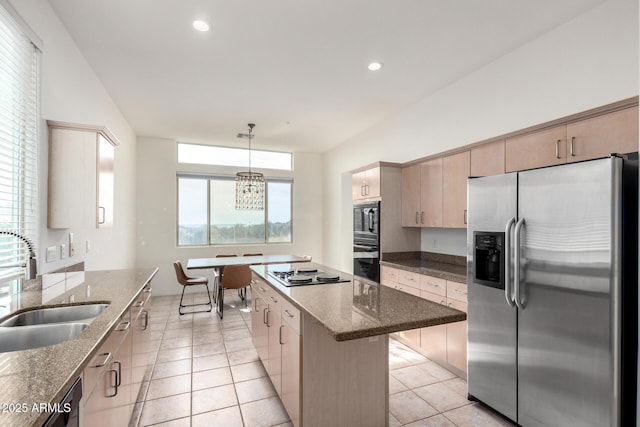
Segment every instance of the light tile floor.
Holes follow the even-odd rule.
[[[225,296],[224,319],[220,320],[215,312],[178,315],[179,296],[156,296],[152,298],[151,338],[157,353],[153,371],[143,386],[129,427],[162,426],[213,426],[234,427],[291,426],[290,421],[251,343],[250,332],[251,325],[250,312],[239,299],[234,291],[227,291]],[[397,341],[390,339],[389,426],[507,426],[511,424],[480,405],[467,400],[465,381]],[[206,294],[185,297],[186,304],[206,300]]]

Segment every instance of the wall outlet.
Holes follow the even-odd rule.
[[[89,253],[91,249],[91,245],[90,240],[86,240],[86,253]]]
[[[56,260],[57,258],[57,246],[51,246],[46,248],[46,262],[52,262]]]
[[[60,259],[64,259],[67,258],[67,245],[65,244],[61,244],[60,247]]]

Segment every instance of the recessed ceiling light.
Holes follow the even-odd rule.
[[[210,27],[208,23],[206,21],[198,20],[194,20],[192,24],[193,28],[197,30],[198,31],[204,32],[209,31]]]
[[[372,71],[376,71],[381,69],[382,67],[382,63],[378,62],[373,62],[368,65],[368,69]]]

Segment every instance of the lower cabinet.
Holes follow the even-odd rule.
[[[118,322],[117,326],[85,369],[84,374],[85,381],[83,395],[84,407],[81,403],[81,424],[88,426],[103,426],[128,425],[133,408],[131,396],[132,388],[131,379],[132,347],[132,335],[130,331],[131,323],[129,310]]]
[[[432,359],[446,363],[462,373],[467,373],[467,322],[463,321],[402,332],[395,334],[405,343]],[[467,312],[467,286],[468,285],[435,277],[383,266],[381,276],[383,285],[389,286],[434,302]],[[413,285],[408,287],[407,283],[412,284],[418,283],[418,289]]]
[[[300,312],[262,279],[254,275],[251,287],[253,301],[252,320],[252,340],[258,354],[294,426],[299,426],[301,422],[301,357]]]
[[[83,392],[80,411],[80,425],[95,427],[128,425],[143,382],[149,379],[153,365],[155,352],[151,348],[150,330],[151,308],[151,285],[147,284],[130,308],[122,315],[114,329],[84,369],[83,374]]]

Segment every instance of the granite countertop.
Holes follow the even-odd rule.
[[[416,253],[396,253],[384,254],[380,264],[381,265],[445,279],[462,283],[466,283],[467,279],[467,269],[465,257],[428,253],[414,252]]]
[[[337,341],[343,341],[368,337],[465,320],[466,313],[366,280],[314,263],[307,264],[264,266],[253,266],[252,270],[301,310],[323,325],[329,334]],[[267,273],[271,269],[300,268],[309,266],[317,267],[320,271],[338,274],[352,280],[349,282],[287,287]]]
[[[115,326],[120,316],[132,304],[143,288],[156,275],[157,269],[132,269],[128,270],[115,270],[84,273],[84,282],[48,301],[41,289],[26,290],[16,295],[11,305],[12,313],[18,312],[41,306],[56,306],[92,302],[110,302],[109,307],[93,320],[89,327],[74,339],[59,344],[30,350],[0,353],[0,389],[2,393],[0,400],[0,426],[38,426],[45,422],[50,413],[30,410],[36,405],[59,402]],[[26,412],[16,412],[16,405],[28,408]]]

